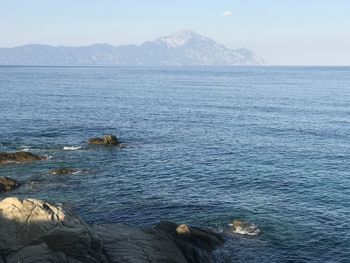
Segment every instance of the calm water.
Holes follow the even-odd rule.
[[[27,165],[9,165],[0,167],[0,175],[12,177],[22,182],[24,186],[3,196],[14,195],[39,198],[72,206],[89,223],[122,222],[143,226],[162,220],[169,220],[225,230],[230,219],[239,218],[257,223],[264,232],[258,237],[233,236],[227,240],[224,250],[216,252],[221,262],[350,262],[350,68],[274,67],[179,67],[155,68],[113,67],[0,67],[0,151],[29,150],[34,153],[50,156],[49,160]],[[86,142],[88,138],[110,133],[115,134],[128,146],[122,149],[87,146]],[[76,175],[52,176],[49,170],[61,167],[71,167],[84,170]],[[66,146],[82,147],[76,150],[63,150]]]

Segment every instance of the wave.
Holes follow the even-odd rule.
[[[30,148],[28,147],[26,148],[19,149],[21,150],[19,151],[28,152],[30,151]]]
[[[71,150],[71,151],[80,149],[83,147],[79,146],[65,146],[64,145],[63,150]]]

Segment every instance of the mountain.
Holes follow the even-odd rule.
[[[263,59],[247,49],[230,49],[220,44],[209,38],[202,36],[191,30],[181,30],[169,36],[161,37],[153,41],[149,41],[139,45],[133,45],[113,46],[105,44],[98,44],[79,47],[53,46],[33,44],[11,48],[0,48],[0,65],[265,65],[266,63]]]

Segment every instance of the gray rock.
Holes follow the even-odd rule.
[[[111,262],[200,262],[204,263],[213,261],[212,254],[215,248],[223,244],[223,240],[221,236],[210,231],[190,227],[186,225],[180,225],[169,222],[162,222],[151,228],[142,230],[129,227],[125,225],[99,225],[92,227],[98,236],[102,239],[106,256]]]
[[[167,222],[162,222],[153,227],[145,229],[139,229],[120,224],[106,225],[98,225],[90,227],[73,212],[59,205],[55,206],[43,201],[32,199],[21,200],[17,198],[11,197],[0,201],[0,256],[0,261],[9,262],[82,262],[94,263],[99,262],[177,262],[181,263],[192,262],[212,262],[212,253],[215,248],[223,244],[222,237],[210,231],[183,225]]]
[[[102,244],[100,240],[91,230],[89,226],[74,213],[65,209],[60,206],[54,206],[50,204],[39,200],[31,199],[27,199],[21,200],[17,198],[12,197],[4,199],[0,203],[0,255],[5,255],[6,259],[18,262],[69,262],[69,258],[76,260],[78,262],[106,262],[102,252]]]

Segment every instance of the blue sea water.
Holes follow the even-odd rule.
[[[0,176],[7,176],[19,180],[24,186],[0,196],[32,197],[69,205],[90,223],[106,223],[121,222],[145,227],[160,220],[167,220],[207,227],[225,231],[230,220],[238,218],[256,223],[263,230],[260,236],[250,237],[233,234],[227,238],[224,248],[216,252],[217,260],[223,262],[350,262],[350,68],[343,67],[202,67],[0,67],[0,152],[7,151],[28,150],[37,154],[50,156],[49,160],[28,164],[0,165]],[[115,134],[127,146],[123,148],[87,146],[88,138],[110,133]],[[62,167],[80,168],[82,173],[54,176],[49,171]]]

